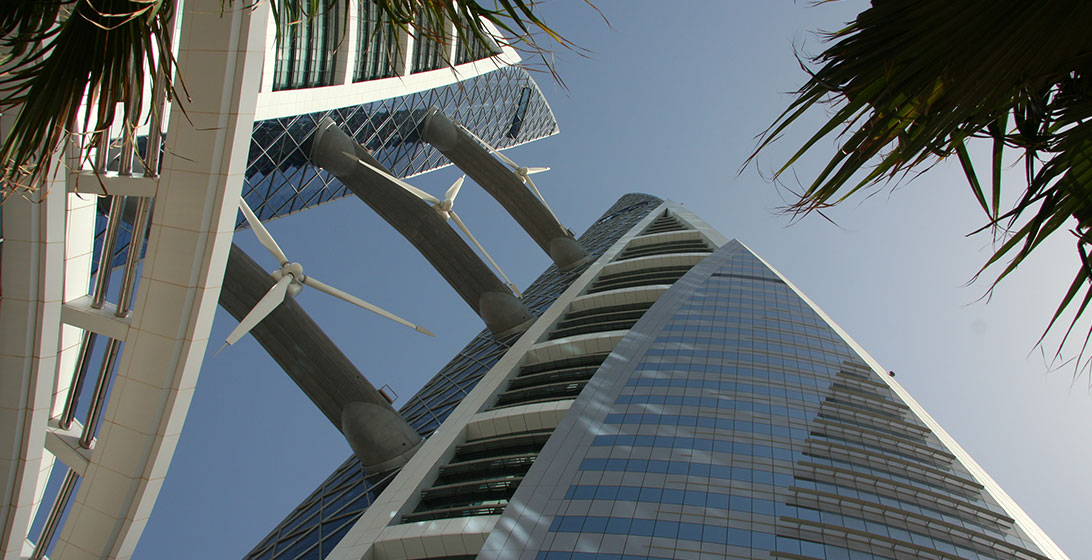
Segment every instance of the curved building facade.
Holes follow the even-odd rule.
[[[611,560],[757,558],[805,560],[930,558],[934,559],[1063,560],[1066,556],[883,369],[787,280],[738,241],[730,241],[680,205],[628,194],[582,237],[599,239],[594,262],[577,270],[578,277],[558,283],[549,270],[535,285],[543,291],[536,324],[517,339],[490,342],[483,332],[402,410],[428,440],[406,467],[381,477],[363,476],[351,458],[247,557],[258,558]],[[336,528],[337,540],[319,541],[327,527]]]

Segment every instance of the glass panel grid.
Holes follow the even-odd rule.
[[[312,136],[322,118],[330,117],[346,132],[371,151],[374,156],[396,176],[406,178],[450,165],[440,152],[420,139],[417,129],[429,108],[436,107],[468,127],[476,134],[500,150],[549,136],[557,132],[558,127],[553,113],[532,77],[523,68],[505,67],[454,84],[361,105],[256,122],[253,130],[242,192],[255,214],[263,221],[283,216],[349,195],[349,190],[331,174],[310,164],[309,156]],[[517,137],[507,137],[523,91],[533,90],[526,117]],[[123,264],[131,233],[122,225],[112,266]],[[97,269],[97,258],[106,226],[105,208],[97,214],[93,271]],[[247,226],[241,215],[237,219],[237,230]]]
[[[351,456],[245,557],[249,559],[267,558],[271,560],[287,558],[276,551],[287,540],[294,542],[310,526],[321,524],[332,516],[357,520],[398,471],[379,476],[366,474],[355,456]],[[500,340],[494,338],[488,330],[482,330],[431,380],[401,408],[400,413],[423,437],[431,434],[507,350],[517,337]],[[594,260],[662,201],[649,195],[631,194],[622,197],[580,237],[579,241]],[[563,273],[552,264],[544,273],[524,290],[523,301],[536,315],[540,314],[583,272],[587,265]],[[351,523],[339,528],[340,534],[320,534],[321,546],[309,549],[301,558],[322,559],[333,548]],[[342,498],[337,502],[348,501],[351,494],[361,495],[365,497],[335,511],[328,511],[321,506],[330,494]],[[313,515],[316,510],[322,510],[318,516]]]
[[[320,2],[316,13],[306,20],[285,25],[281,30],[281,41],[277,48],[273,87],[274,91],[280,90],[318,87],[332,84],[339,29],[338,2]],[[282,13],[284,0],[280,0]]]
[[[397,29],[391,24],[389,16],[381,10],[375,0],[362,0],[359,5],[358,30],[358,56],[353,81],[357,82],[396,76],[395,65],[398,59]]]
[[[740,247],[699,285],[659,328],[631,371],[612,396],[585,392],[580,398],[611,402],[602,422],[585,417],[582,424],[598,426],[596,436],[586,440],[568,432],[569,440],[588,442],[554,452],[561,461],[582,457],[561,502],[544,513],[550,522],[538,558],[578,558],[578,543],[605,542],[643,543],[650,552],[672,558],[675,551],[695,550],[731,558],[896,558],[896,549],[904,556],[1015,559],[1041,558],[1040,552],[942,444],[805,302],[749,252]],[[550,464],[545,448],[538,462]],[[621,551],[601,548],[598,555]],[[596,376],[611,375],[605,367]]]

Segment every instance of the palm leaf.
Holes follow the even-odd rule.
[[[1092,4],[1076,2],[1025,2],[1021,0],[926,0],[915,2],[876,2],[844,28],[827,36],[828,47],[811,62],[816,66],[787,109],[764,133],[749,161],[803,117],[834,103],[836,110],[788,158],[777,174],[784,173],[805,155],[819,150],[833,136],[837,150],[787,210],[801,215],[836,204],[861,191],[874,189],[922,170],[953,154],[958,158],[972,193],[989,219],[983,229],[993,229],[999,244],[978,274],[996,265],[1001,266],[990,288],[1019,267],[1044,239],[1076,222],[1079,254],[1086,264],[1092,224],[1092,124],[1092,36],[1085,31],[1092,20]],[[1002,209],[1002,158],[1005,148],[1022,151],[1027,181],[1014,207]],[[1092,296],[1089,270],[1083,265],[1046,328],[1048,332],[1072,304],[1078,318]],[[992,177],[988,188],[981,182],[965,141],[984,136],[994,141],[988,165]]]
[[[0,145],[0,200],[18,191],[34,190],[42,181],[53,162],[53,156],[75,129],[91,133],[85,158],[99,135],[107,134],[117,115],[128,125],[127,136],[140,121],[145,82],[149,76],[159,76],[169,96],[174,97],[169,36],[175,0],[50,0],[43,2],[17,1],[0,3],[0,54],[0,98],[0,111],[15,114],[9,132]],[[460,42],[490,48],[492,37],[486,26],[487,21],[512,37],[511,41],[541,55],[545,52],[535,37],[537,30],[565,47],[573,46],[536,15],[534,2],[526,0],[496,0],[489,8],[474,0],[439,2],[428,0],[376,0],[391,26],[426,40],[448,42],[448,30],[440,22],[455,21]],[[322,12],[324,8],[336,2],[344,6],[343,15],[354,5],[348,0],[273,0],[269,2],[280,39],[286,29]],[[91,109],[77,122],[84,100]],[[548,57],[541,56],[552,73]]]

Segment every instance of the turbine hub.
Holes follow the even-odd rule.
[[[303,287],[302,282],[305,277],[303,273],[303,266],[299,263],[292,262],[284,264],[280,269],[274,270],[271,274],[275,280],[279,281],[288,274],[292,279],[287,290],[289,295],[294,297],[299,294]]]

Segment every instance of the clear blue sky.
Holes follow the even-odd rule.
[[[837,29],[865,6],[858,0],[820,6],[783,0],[664,3],[597,0],[612,28],[581,1],[551,2],[542,6],[543,18],[591,53],[586,57],[559,50],[557,67],[569,88],[563,91],[546,74],[537,77],[560,122],[561,134],[508,152],[518,163],[553,167],[535,180],[564,223],[579,233],[621,194],[639,190],[684,203],[725,234],[740,239],[791,279],[896,377],[1073,559],[1092,558],[1087,522],[1092,516],[1092,457],[1085,429],[1092,424],[1092,405],[1087,376],[1074,380],[1071,369],[1049,373],[1034,345],[1076,268],[1072,241],[1063,237],[1051,241],[986,303],[978,300],[988,284],[966,284],[991,252],[988,236],[964,237],[984,221],[956,166],[943,165],[898,190],[851,202],[831,213],[838,226],[812,216],[794,225],[773,210],[785,201],[764,176],[808,130],[794,130],[756,165],[736,173],[755,145],[754,137],[776,117],[805,78],[794,57],[794,49],[815,54],[821,45],[812,31]],[[346,443],[251,337],[213,357],[235,320],[220,311],[185,429],[167,479],[136,555],[140,559],[237,558],[246,553],[351,452]],[[362,203],[350,197],[267,225],[287,253],[316,277],[425,325],[438,335],[431,339],[310,290],[300,295],[302,304],[376,386],[391,383],[404,402],[482,327],[480,321],[417,253]],[[455,207],[512,279],[523,288],[548,264],[547,259],[495,202],[468,180]],[[426,190],[440,195],[458,175],[450,168],[411,181]],[[276,266],[247,230],[235,238],[262,264]]]

